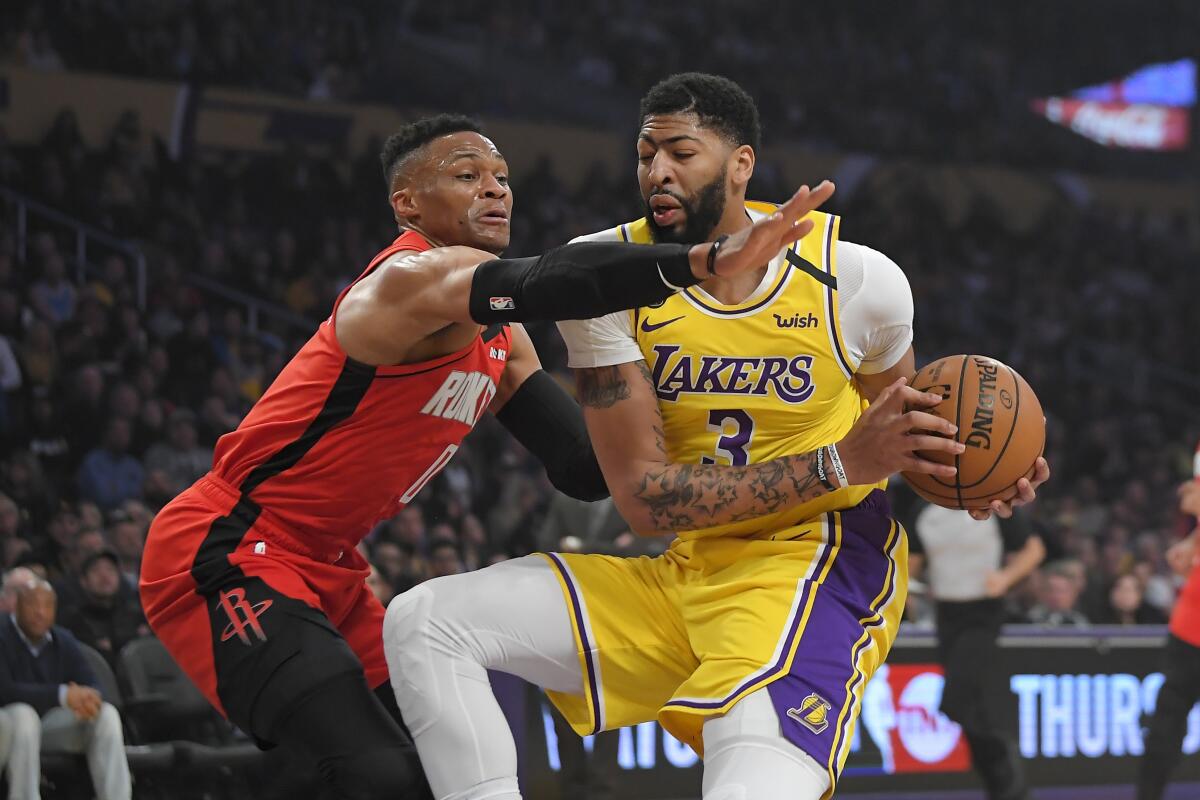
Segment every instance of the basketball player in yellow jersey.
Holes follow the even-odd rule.
[[[519,799],[513,742],[487,684],[485,668],[499,669],[540,684],[580,734],[656,719],[705,757],[704,800],[817,800],[831,795],[850,743],[863,688],[893,642],[906,591],[906,538],[890,516],[880,487],[898,469],[949,475],[954,471],[919,457],[915,450],[961,451],[961,446],[927,432],[950,433],[953,426],[922,411],[941,399],[912,389],[902,380],[913,373],[911,295],[902,271],[879,252],[838,241],[838,218],[814,210],[812,232],[742,281],[713,278],[652,308],[562,325],[596,455],[621,514],[641,534],[678,533],[669,551],[659,558],[623,559],[597,555],[545,554],[426,583],[392,601],[383,635],[394,687],[436,797],[460,800]],[[596,240],[718,242],[774,208],[744,201],[759,136],[755,104],[735,83],[714,76],[684,74],[660,83],[643,99],[638,171],[647,217],[586,238]],[[1017,503],[1028,502],[1046,473],[1042,463],[1033,485],[1022,483]],[[825,183],[811,194],[819,202],[833,193]]]

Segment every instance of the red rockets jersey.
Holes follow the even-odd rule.
[[[353,547],[375,523],[398,512],[445,466],[492,400],[510,350],[511,336],[507,325],[489,326],[464,349],[425,362],[383,367],[372,367],[349,358],[335,338],[334,319],[347,287],[338,298],[333,313],[292,359],[236,429],[220,438],[215,449],[213,472],[261,510],[262,515],[300,538],[314,537],[313,545]],[[432,246],[415,232],[406,232],[373,259],[358,281],[398,251],[428,251]]]

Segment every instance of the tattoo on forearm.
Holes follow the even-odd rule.
[[[645,504],[656,527],[661,530],[692,530],[755,518],[815,499],[826,492],[817,475],[814,453],[805,453],[743,467],[704,465],[670,464],[647,472],[634,495]]]
[[[576,370],[577,389],[581,405],[594,408],[609,408],[619,401],[630,398],[630,389],[628,383],[621,375],[618,366],[603,367]]]
[[[805,453],[741,467],[665,463],[646,472],[642,477],[634,494],[648,509],[653,524],[660,530],[693,530],[752,519],[813,500],[826,492],[818,477],[814,453]],[[605,409],[631,397],[631,387],[617,366],[575,370],[580,404],[592,408]],[[656,447],[665,461],[669,460],[665,432],[660,422],[652,427]],[[652,374],[645,361],[637,361],[637,366],[651,393],[656,392]]]

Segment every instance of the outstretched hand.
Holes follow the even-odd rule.
[[[713,265],[716,274],[722,276],[732,275],[762,266],[777,256],[780,250],[803,237],[813,230],[814,222],[806,216],[826,202],[834,193],[835,185],[826,179],[814,189],[803,186],[771,215],[732,235],[721,246]],[[700,278],[708,277],[706,264],[709,245],[694,247],[693,270]],[[701,269],[696,271],[697,262]]]

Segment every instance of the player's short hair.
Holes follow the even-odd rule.
[[[385,141],[380,156],[383,173],[386,184],[390,188],[402,163],[409,155],[431,141],[441,136],[465,131],[483,134],[483,127],[477,120],[463,115],[455,114],[441,114],[423,118],[402,127]]]
[[[640,118],[643,123],[649,115],[696,113],[702,126],[712,129],[736,146],[748,145],[756,150],[760,148],[761,128],[758,110],[751,96],[735,82],[722,76],[696,72],[686,72],[672,75],[652,87],[643,98],[640,105]]]

